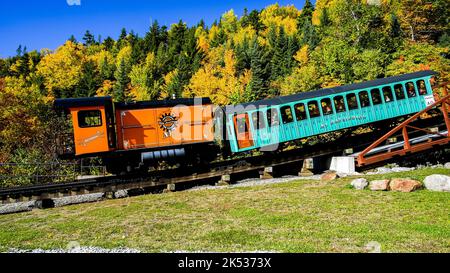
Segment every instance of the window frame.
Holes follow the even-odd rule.
[[[261,130],[266,128],[267,127],[266,120],[264,117],[264,112],[260,110],[256,110],[258,111],[255,111],[251,114],[252,120],[253,129],[257,130]],[[254,117],[256,114],[256,122],[254,121]],[[262,125],[264,126],[261,126]]]
[[[404,85],[400,83],[396,83],[398,84],[394,84],[393,88],[395,97],[397,101],[401,100],[406,99],[406,95],[405,90],[406,92]],[[397,91],[396,87],[399,86],[401,87],[401,92],[402,90],[403,97],[399,97]]]
[[[303,120],[307,120],[308,119],[308,115],[306,107],[304,102],[299,102],[293,106],[294,108],[295,120],[298,122]],[[297,106],[298,106],[301,105],[303,106],[303,113],[304,118],[300,118],[303,116],[301,115],[299,115],[298,112],[302,113],[301,111],[297,111]]]
[[[266,111],[267,126],[271,128],[272,127],[281,125],[280,124],[280,115],[279,115],[277,107],[271,107],[273,108],[268,108]],[[278,123],[276,124],[273,123],[273,118],[272,120],[273,114],[274,111],[277,115],[277,119]],[[269,116],[270,114],[270,118],[269,120]]]
[[[321,99],[320,102],[321,107],[323,116],[333,115],[334,113],[332,100],[328,97]],[[327,99],[329,103],[327,103],[331,110],[331,112],[325,112],[324,110],[324,106],[322,106],[322,102],[323,104],[325,100],[326,101]]]
[[[428,91],[425,80],[421,79],[420,79],[418,80],[417,80],[415,84],[416,84],[416,88],[418,92],[419,97],[420,96],[424,96],[428,94]],[[423,82],[425,89],[425,93],[423,94],[421,94],[420,84],[418,83]]]
[[[79,128],[94,128],[103,126],[103,121],[102,112],[103,111],[95,109],[97,110],[82,110],[78,111],[77,115],[78,125]],[[98,117],[100,122],[99,124],[93,125],[87,125],[86,120],[82,121],[83,118],[85,119],[87,118],[87,114],[82,118],[81,114],[86,113],[93,113],[95,112],[99,114],[94,117]],[[95,116],[92,116],[88,118],[92,118]]]
[[[336,112],[336,114],[341,113],[348,111],[346,104],[346,103],[345,99],[343,95],[338,95],[333,97],[333,101]],[[341,98],[343,107],[345,109],[341,110],[338,110],[337,103],[336,105],[337,99],[338,98],[340,97]]]
[[[409,98],[413,98],[418,96],[418,91],[416,86],[414,82],[413,81],[409,81],[405,83],[405,87],[407,96]],[[407,85],[412,84],[414,91],[414,95],[412,96],[410,96],[408,89],[409,86]]]
[[[381,91],[380,88],[376,87],[377,88],[373,88],[370,90],[370,94],[373,107],[374,106],[383,104],[383,100],[381,95]],[[378,95],[379,101],[377,104],[374,100],[374,92],[375,90]]]
[[[308,104],[307,102],[309,116],[310,118],[314,118],[321,117],[321,113],[318,101],[314,100],[310,100],[312,101],[308,101]],[[315,104],[315,105],[317,109],[318,114],[316,115],[312,115],[310,108],[310,104]]]
[[[382,100],[386,103],[390,103],[395,101],[395,100],[392,87],[389,84],[388,86],[384,86],[381,88],[382,94]],[[386,101],[385,94],[387,91],[384,89],[388,88],[390,93],[390,100],[388,101]]]
[[[359,106],[358,99],[355,93],[347,93],[345,96],[345,100],[346,100],[349,111],[354,110],[360,109],[359,108]],[[356,104],[356,107],[352,108],[353,107],[350,107],[349,99],[350,98],[348,97],[353,95],[354,96]]]
[[[371,105],[371,100],[369,94],[370,93],[366,90],[363,90],[358,92],[358,96],[357,96],[359,100],[360,104],[360,107],[363,108],[369,107],[373,105]],[[364,92],[365,93],[367,97],[367,101],[366,101],[368,104],[364,106],[363,107],[361,96]]]
[[[281,122],[283,125],[292,123],[293,121],[294,123],[294,113],[293,113],[291,105],[284,105],[280,107],[281,121]],[[290,111],[291,119],[287,121],[286,122],[284,118],[286,113],[285,111],[284,113],[284,109],[289,109]]]

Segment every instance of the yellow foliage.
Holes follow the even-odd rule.
[[[164,76],[164,82],[161,89],[160,96],[162,98],[167,98],[171,97],[171,94],[169,92],[169,88],[174,81],[178,74],[178,70],[176,68],[175,70],[171,71]]]
[[[234,52],[230,49],[224,49],[223,47],[219,47],[212,50],[204,62],[204,66],[196,72],[191,79],[189,84],[185,89],[182,96],[191,97],[210,97],[214,104],[225,105],[232,102],[232,98],[242,96],[245,90],[245,88],[251,80],[251,71],[246,71],[239,77],[236,76],[236,62]],[[219,65],[223,62],[224,66]]]
[[[297,19],[300,14],[300,12],[295,6],[291,5],[280,7],[278,3],[277,4],[271,5],[265,8],[261,13],[260,18],[261,21],[268,29],[270,26],[283,27],[285,31],[288,35],[294,35],[297,31]]]
[[[312,19],[312,23],[315,25],[319,25],[320,23],[320,18],[322,14],[323,9],[327,8],[327,9],[335,5],[337,1],[338,0],[317,0],[315,5],[315,9],[313,13]]]
[[[239,28],[236,34],[232,37],[235,44],[236,45],[241,45],[244,41],[245,40],[249,41],[253,39],[256,35],[256,32],[251,25],[243,28]]]
[[[304,46],[298,50],[294,56],[294,59],[298,61],[299,62],[301,66],[307,64],[309,60],[308,51],[309,48],[308,45],[306,45]]]
[[[55,53],[51,53],[44,56],[37,67],[38,74],[43,76],[46,89],[51,93],[52,93],[54,89],[69,89],[76,85],[79,81],[82,75],[82,66],[85,60],[84,48],[81,44],[77,44],[67,41],[64,45],[58,48]]]
[[[124,61],[126,65],[130,64],[132,52],[132,47],[129,45],[122,48],[117,55],[116,60],[116,66],[119,67],[120,65],[121,60],[123,60]]]
[[[102,87],[99,88],[96,93],[96,96],[112,96],[113,92],[114,84],[115,83],[109,80],[105,80],[103,83]]]

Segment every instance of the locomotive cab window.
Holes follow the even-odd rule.
[[[350,111],[351,110],[358,109],[358,104],[357,99],[355,94],[351,93],[346,96],[347,100],[347,103]]]
[[[281,116],[283,124],[287,124],[293,122],[293,117],[292,110],[290,106],[285,106],[281,108]]]
[[[397,84],[395,85],[394,86],[394,90],[396,97],[397,100],[401,100],[405,98],[405,94],[403,89],[403,85],[401,84]]]
[[[409,82],[407,83],[406,84],[407,94],[409,98],[417,96],[416,95],[415,87],[413,82]]]
[[[381,102],[381,97],[380,92],[378,88],[374,89],[371,90],[372,101],[373,105],[376,105],[381,104],[382,100]]]
[[[345,104],[343,96],[338,96],[334,98],[335,108],[337,113],[344,112],[346,111]]]
[[[305,107],[303,103],[299,103],[294,106],[296,118],[297,121],[304,120],[307,118]]]
[[[90,110],[86,111],[79,111],[78,114],[78,123],[80,128],[98,127],[102,125],[102,120],[101,111],[99,110]]]
[[[426,95],[427,93],[426,84],[425,86],[425,82],[424,80],[420,80],[418,81],[417,82],[417,86],[419,90],[419,95]]]
[[[312,101],[308,103],[308,106],[309,114],[311,118],[318,117],[320,116],[320,111],[318,105],[319,104],[315,101]]]
[[[322,111],[324,115],[328,115],[333,114],[333,111],[331,101],[329,98],[326,98],[321,101]]]
[[[384,100],[386,103],[391,102],[394,100],[391,87],[390,86],[386,86],[382,88],[383,96]]]
[[[279,118],[277,110],[273,108],[274,109],[268,109],[267,112],[267,117],[268,125],[269,127],[274,126],[280,125],[279,124]]]
[[[265,120],[261,111],[257,111],[252,114],[252,118],[253,124],[256,129],[264,129],[266,127]]]
[[[370,102],[369,98],[368,93],[367,91],[363,91],[359,93],[359,98],[361,105],[362,108],[370,106]]]

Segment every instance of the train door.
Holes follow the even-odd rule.
[[[243,149],[248,148],[254,146],[251,131],[250,132],[249,119],[248,114],[238,114],[234,116],[234,123],[235,131],[239,149]]]
[[[99,153],[109,151],[109,140],[106,115],[104,106],[98,106],[96,107],[86,107],[72,108],[71,112],[73,119],[75,150],[76,155],[91,154]]]

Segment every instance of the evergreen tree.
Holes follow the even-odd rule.
[[[121,33],[118,40],[117,41],[117,47],[119,50],[125,46],[127,42],[127,34],[128,36],[126,29],[124,28],[122,28]]]
[[[145,46],[144,47],[147,53],[148,52],[156,52],[157,49],[159,45],[162,41],[161,40],[161,29],[157,20],[153,21],[152,25],[149,30],[146,34],[144,38],[144,42]]]
[[[306,0],[303,8],[302,9],[300,14],[297,20],[297,25],[298,29],[302,29],[304,25],[307,21],[311,22],[312,20],[312,16],[314,11],[314,7],[310,0]]]
[[[330,20],[327,8],[324,8],[321,13],[319,18],[320,22],[320,26],[322,27],[326,27],[330,25],[331,24],[331,20]]]
[[[95,63],[93,61],[89,61],[84,64],[83,65],[83,70],[82,77],[79,83],[76,87],[75,94],[76,97],[91,97],[95,95],[96,94],[96,90],[100,87],[101,81],[97,72]]]
[[[268,64],[267,57],[262,46],[260,46],[257,40],[253,39],[250,44],[249,56],[250,58],[250,64],[252,72],[252,77],[249,85],[250,85],[251,94],[254,99],[259,99],[264,98],[267,94],[267,81],[268,83],[267,70]]]
[[[103,44],[105,48],[107,51],[111,51],[113,48],[115,44],[114,38],[113,40],[112,38],[108,36],[103,42]]]
[[[19,46],[16,51],[16,55],[17,57],[21,57],[23,53],[22,50],[22,45],[19,45]]]
[[[305,22],[301,30],[302,34],[301,43],[303,45],[308,45],[310,49],[311,50],[312,50],[318,45],[320,41],[314,25],[309,21],[305,21]]]
[[[114,97],[115,101],[121,102],[125,102],[128,101],[128,97],[126,93],[126,89],[129,82],[129,81],[125,60],[121,59],[120,62],[119,66],[116,71],[115,75],[116,81],[116,83],[114,87]]]
[[[89,30],[87,30],[83,38],[84,44],[86,46],[90,46],[95,44],[96,43],[94,35],[91,34]]]
[[[75,44],[78,43],[78,42],[75,37],[74,35],[71,35],[69,39],[67,40],[70,41]]]

